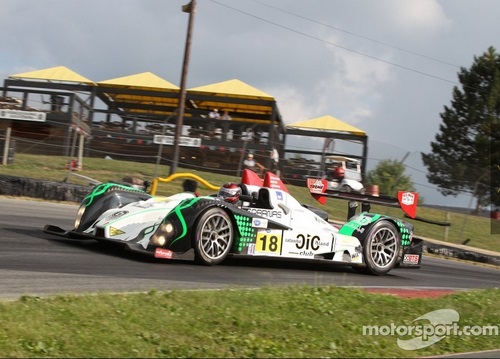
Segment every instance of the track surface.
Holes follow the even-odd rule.
[[[68,229],[72,228],[77,206],[73,205],[4,198],[0,198],[0,298],[16,298],[22,295],[46,295],[58,293],[115,292],[179,289],[193,289],[302,284],[375,287],[462,289],[499,287],[500,271],[494,268],[443,259],[424,257],[422,268],[417,270],[396,269],[381,277],[357,274],[347,267],[339,267],[329,264],[301,263],[270,260],[252,260],[230,259],[221,265],[212,267],[200,266],[190,262],[166,262],[126,252],[92,241],[72,241],[42,233],[44,224],[53,224]]]

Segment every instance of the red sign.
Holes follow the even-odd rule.
[[[399,191],[398,194],[398,200],[402,209],[409,217],[414,218],[416,217],[416,213],[418,200],[418,193],[416,192],[411,192]]]
[[[322,194],[326,192],[328,185],[328,181],[324,179],[316,178],[307,178],[306,184],[312,196],[320,203],[324,205],[326,202],[326,197]]]

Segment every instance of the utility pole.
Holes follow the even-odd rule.
[[[184,111],[185,113],[186,85],[186,80],[187,76],[190,53],[191,41],[191,37],[194,20],[194,16],[196,11],[196,0],[192,0],[189,4],[182,6],[182,11],[189,14],[189,18],[185,49],[183,65],[181,78],[180,89],[179,103],[176,126],[176,131],[174,140],[173,157],[172,163],[170,169],[170,175],[176,174],[179,156],[179,148],[180,138],[182,134]]]

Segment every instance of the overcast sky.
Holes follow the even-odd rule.
[[[500,0],[197,0],[197,10],[195,14],[187,88],[210,84],[236,78],[275,97],[281,114],[287,124],[329,114],[363,130],[369,135],[369,170],[384,158],[402,160],[408,152],[406,174],[412,176],[418,190],[429,204],[469,205],[470,196],[442,197],[426,180],[419,152],[428,152],[441,123],[440,114],[450,103],[453,86],[458,85],[457,74],[461,66],[467,68],[491,46],[500,51]],[[149,71],[179,86],[189,14],[180,11],[186,0],[0,0],[0,28],[3,35],[0,62],[0,79],[13,74],[63,65],[95,82]]]

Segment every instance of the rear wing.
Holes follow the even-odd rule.
[[[375,204],[396,207],[400,207],[408,217],[415,219],[418,200],[418,192],[399,191],[397,198],[383,195],[379,196],[370,195],[351,192],[346,192],[328,189],[328,180],[317,178],[307,178],[307,186],[311,194],[316,200],[322,204],[325,204],[327,198],[336,198],[351,201],[349,204],[348,219],[354,215],[357,207],[357,202],[362,202],[362,211],[369,211],[370,207],[370,204]]]

